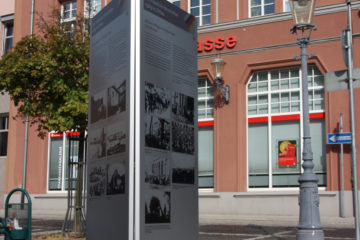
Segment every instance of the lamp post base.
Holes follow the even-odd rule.
[[[322,229],[317,230],[311,229],[298,229],[296,236],[296,239],[299,240],[323,240],[324,238],[324,233]]]

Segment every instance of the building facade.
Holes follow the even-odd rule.
[[[287,0],[168,0],[196,16],[198,27],[198,78],[199,172],[199,205],[201,214],[257,214],[298,215],[298,178],[302,172],[301,163],[302,141],[301,76],[300,61],[295,58],[301,52],[294,35],[290,33],[293,23]],[[318,1],[313,22],[319,29],[312,34],[308,52],[315,54],[309,59],[309,87],[310,125],[315,172],[319,179],[320,211],[321,216],[339,216],[340,163],[340,145],[329,145],[326,138],[329,133],[339,132],[340,113],[344,118],[344,132],[350,132],[349,90],[338,87],[341,77],[336,78],[346,67],[343,61],[341,35],[347,24],[347,10],[345,1],[340,0]],[[34,209],[45,211],[64,211],[66,202],[65,175],[68,135],[51,133],[42,141],[31,128],[29,135],[26,176],[26,188],[34,199]],[[11,116],[16,114],[16,109],[10,105],[9,138],[8,142],[6,192],[21,184],[24,154],[22,141],[24,137],[24,126],[22,122],[13,120]],[[35,11],[46,13],[53,7],[62,9],[64,21],[72,22],[76,14],[86,11],[84,1],[35,0]],[[30,10],[31,1],[17,1],[15,5],[14,42],[30,32],[29,20],[32,16]],[[352,216],[351,145],[344,145],[345,197],[345,216]],[[211,63],[218,55],[226,62],[223,74],[224,85],[230,85],[230,103],[226,103],[216,87]],[[359,14],[360,3],[354,0],[352,14],[354,34],[354,67],[359,68],[360,27]],[[93,1],[93,15],[106,5],[108,0]],[[355,104],[360,101],[360,89],[354,88]],[[359,123],[360,109],[355,106],[355,119]],[[360,130],[356,128],[356,136],[360,135]]]
[[[0,92],[0,208],[2,208],[4,203],[5,184],[6,178],[6,164],[8,135],[9,119],[9,114],[10,98],[6,93],[2,94]],[[13,41],[13,37],[14,7],[14,0],[5,0],[0,3],[0,57],[5,54],[11,49]]]

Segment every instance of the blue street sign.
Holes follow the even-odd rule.
[[[328,134],[328,144],[339,144],[348,143],[352,143],[352,134],[350,133],[332,133]]]

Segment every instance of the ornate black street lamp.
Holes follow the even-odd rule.
[[[227,86],[223,87],[223,83],[224,82],[222,76],[223,70],[226,63],[221,57],[217,56],[211,63],[213,68],[213,71],[215,75],[215,79],[216,87],[225,99],[225,103],[227,104],[229,103],[230,93],[230,89],[229,85],[225,85]]]
[[[316,0],[289,0],[290,5],[295,24],[291,32],[296,34],[297,42],[301,49],[302,90],[302,104],[303,126],[303,151],[302,155],[303,161],[303,174],[299,177],[300,189],[299,201],[300,211],[299,222],[296,239],[301,240],[324,239],[324,235],[323,228],[320,221],[319,207],[318,182],[318,178],[313,172],[314,165],[313,162],[313,155],[311,145],[310,129],[309,110],[308,85],[308,73],[307,58],[309,57],[307,53],[307,45],[309,44],[311,33],[315,27],[312,23]]]

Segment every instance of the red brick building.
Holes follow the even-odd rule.
[[[293,57],[301,53],[294,35],[289,32],[293,23],[287,0],[168,0],[196,16],[198,25],[198,58],[199,94],[198,98],[199,150],[199,192],[200,214],[265,214],[298,215],[298,178],[301,173],[302,131],[300,62]],[[308,52],[314,52],[314,56],[309,59],[309,88],[310,124],[315,167],[314,171],[319,178],[320,216],[339,216],[339,151],[339,145],[327,145],[327,134],[339,131],[339,117],[342,112],[344,119],[344,132],[350,132],[349,90],[340,87],[341,77],[334,78],[334,72],[346,70],[342,55],[341,34],[347,23],[347,10],[345,0],[318,1],[313,22],[319,29],[312,34]],[[34,199],[34,209],[40,211],[64,211],[66,195],[65,190],[66,134],[61,136],[51,134],[44,140],[39,139],[32,128],[29,134],[26,188]],[[24,124],[11,118],[17,110],[11,105],[7,157],[6,192],[22,183]],[[83,1],[35,0],[35,12],[47,13],[54,7],[62,9],[64,21],[73,21],[75,14],[85,12]],[[30,32],[30,18],[37,22],[37,16],[31,14],[31,1],[15,1],[14,42],[18,41]],[[230,86],[230,100],[228,105],[219,99],[215,86],[211,63],[219,53],[226,63],[223,75],[224,84]],[[345,216],[352,216],[351,146],[346,144],[344,156],[345,188]],[[354,1],[352,14],[354,34],[354,67],[359,68],[360,33],[359,2]],[[284,145],[291,145],[293,152],[290,162],[284,163],[282,157]],[[360,121],[360,110],[356,106],[360,99],[360,93],[355,81],[355,121]],[[93,1],[95,12],[107,4],[106,0]],[[360,135],[360,129],[356,128],[356,136]]]

